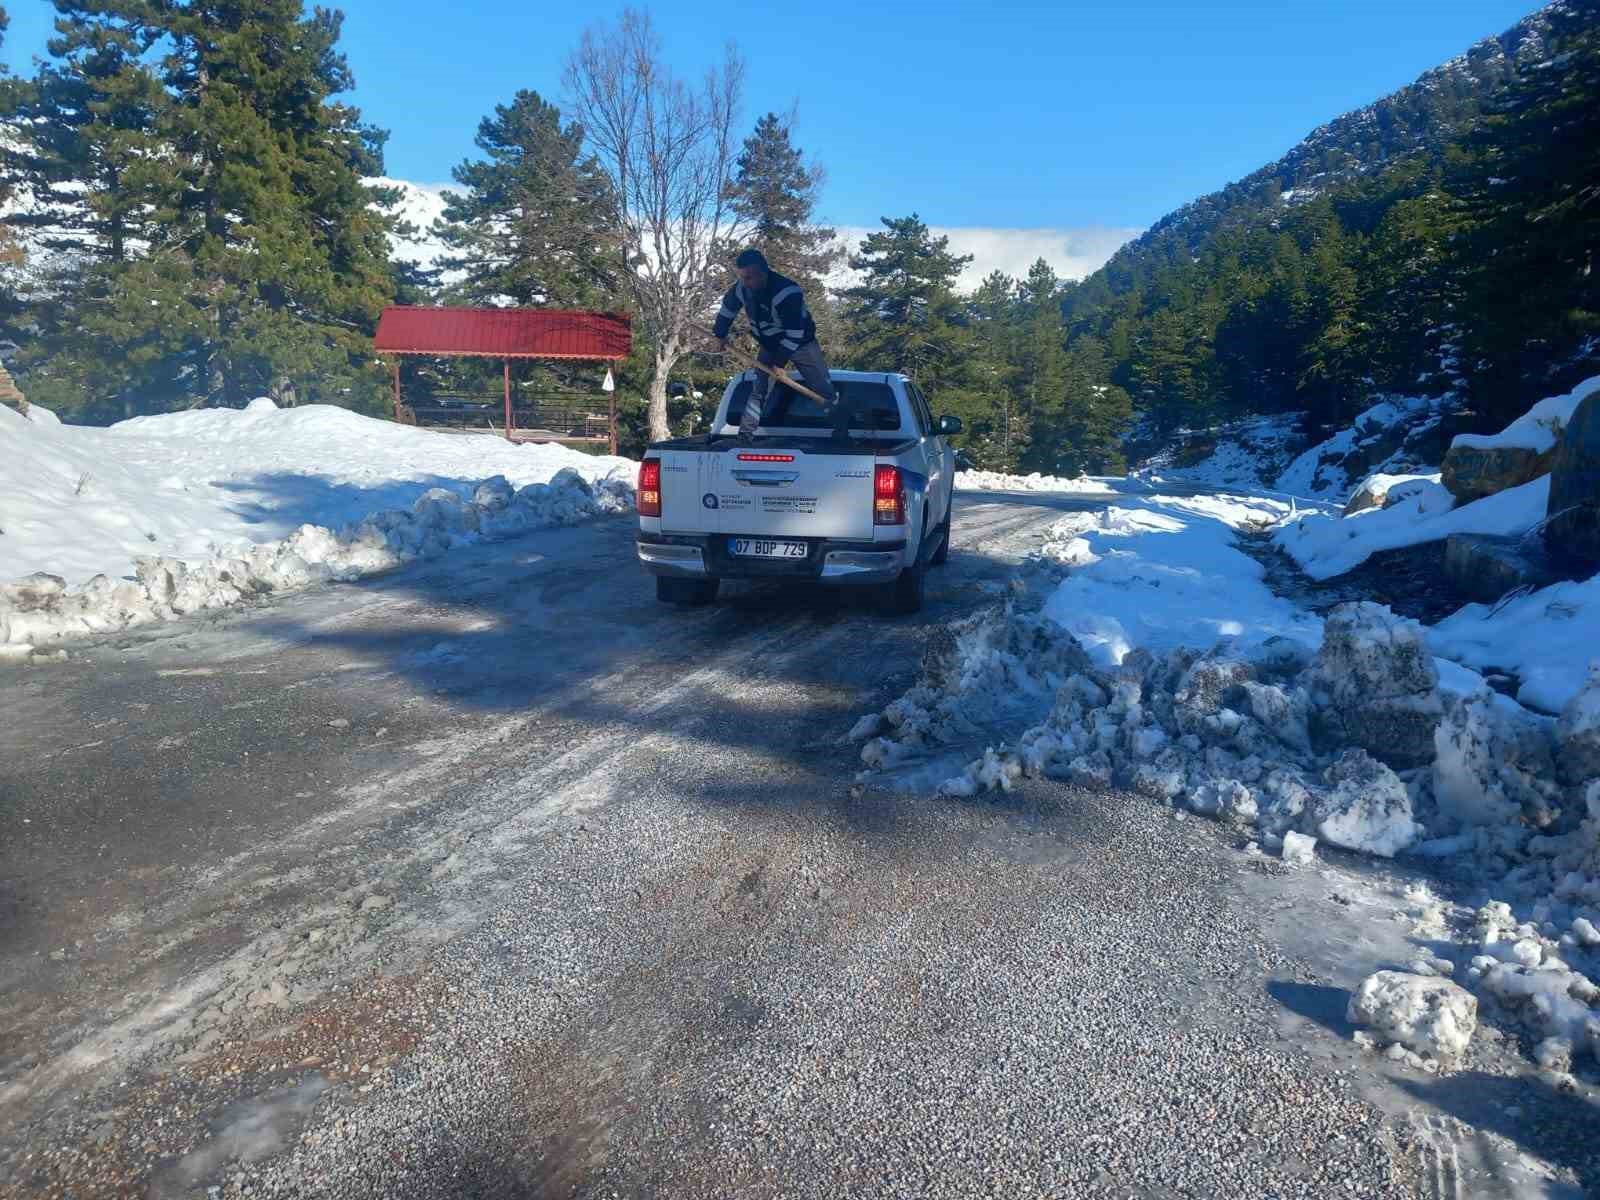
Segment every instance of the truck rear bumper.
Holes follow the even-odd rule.
[[[809,539],[810,551],[806,560],[773,560],[737,558],[727,553],[725,535],[648,535],[639,536],[637,550],[641,565],[650,574],[697,578],[780,578],[806,580],[831,585],[850,585],[894,582],[906,565],[906,546],[905,542],[882,543]]]

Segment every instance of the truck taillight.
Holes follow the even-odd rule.
[[[906,499],[901,469],[892,465],[878,465],[875,470],[874,491],[874,524],[879,525],[895,525],[904,524],[906,520]]]
[[[636,493],[636,507],[639,515],[649,517],[661,517],[661,460],[646,458],[640,463]]]

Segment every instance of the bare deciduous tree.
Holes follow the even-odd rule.
[[[708,71],[698,85],[679,78],[661,60],[660,42],[648,12],[625,8],[615,25],[596,25],[585,32],[565,71],[569,113],[581,124],[592,149],[612,179],[616,208],[615,223],[628,264],[626,276],[639,316],[652,341],[654,353],[648,412],[651,438],[667,438],[667,387],[671,370],[695,340],[691,325],[704,320],[726,283],[725,256],[742,231],[727,202],[729,173],[738,149],[732,134],[742,91],[744,64],[730,42],[721,65]]]

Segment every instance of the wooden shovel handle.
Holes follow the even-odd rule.
[[[729,346],[728,350],[747,365],[761,371],[795,391],[817,401],[826,411],[832,403],[782,370],[761,362],[736,346]],[[696,330],[709,336],[715,338],[714,332],[699,326],[693,326]]]

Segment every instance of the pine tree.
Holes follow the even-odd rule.
[[[824,283],[844,256],[834,229],[814,224],[815,208],[825,176],[821,167],[806,161],[803,151],[792,143],[791,122],[769,112],[758,121],[755,130],[747,137],[735,164],[736,171],[728,192],[734,211],[748,225],[750,242],[762,250],[775,269],[801,283],[812,306],[824,296]]]
[[[971,342],[961,323],[961,305],[954,291],[955,282],[972,257],[951,254],[947,236],[935,238],[916,214],[899,219],[882,218],[883,230],[868,234],[848,263],[861,276],[859,283],[843,292],[853,333],[850,358],[863,369],[904,370],[930,394],[939,386],[960,385]]]
[[[583,130],[571,122],[563,124],[559,110],[532,91],[523,90],[480,122],[475,142],[485,158],[461,163],[452,173],[462,190],[445,192],[446,208],[436,231],[450,251],[438,264],[442,274],[458,273],[461,280],[448,288],[451,296],[467,303],[495,303],[506,297],[518,305],[542,304],[563,307],[606,307],[617,303],[622,260],[609,226],[614,205],[609,181],[594,157],[583,152]]]
[[[1021,389],[1018,282],[999,271],[993,271],[965,301],[965,319],[972,336],[972,353],[968,363],[966,384],[956,402],[966,427],[963,445],[980,468],[1013,471],[1027,440],[1026,414],[1020,401]]]
[[[43,337],[26,348],[34,394],[70,408],[110,414],[197,403],[235,403],[264,392],[286,403],[309,397],[359,404],[382,395],[369,341],[378,310],[391,293],[385,221],[362,177],[381,172],[382,134],[361,124],[358,111],[332,99],[354,85],[336,48],[341,18],[324,10],[304,17],[297,0],[202,0],[183,6],[152,6],[137,0],[60,0],[53,61],[36,81],[23,174],[29,186],[68,209],[72,183],[82,186],[82,202],[66,222],[67,275],[41,308]]]
[[[20,244],[13,229],[8,225],[0,225],[0,268],[15,266],[22,261],[23,255]],[[13,118],[17,100],[8,67],[0,61],[0,117]],[[15,190],[0,164],[0,207],[9,205]],[[0,5],[0,46],[9,27],[9,16],[4,7]]]
[[[1466,204],[1467,235],[1460,242],[1468,299],[1464,310],[1469,387],[1480,409],[1498,425],[1518,414],[1552,385],[1548,373],[1580,355],[1594,361],[1593,345],[1600,332],[1600,80],[1600,5],[1593,0],[1577,0],[1548,10],[1557,54],[1543,68],[1523,72],[1494,106],[1482,127],[1467,141],[1460,185]]]

